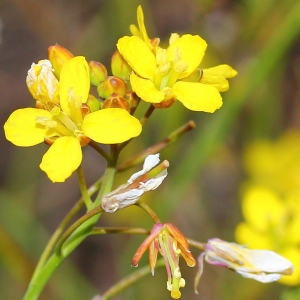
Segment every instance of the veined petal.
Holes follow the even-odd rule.
[[[225,78],[231,78],[236,76],[237,75],[237,71],[230,67],[229,65],[224,64],[212,68],[204,69],[203,70],[203,74],[200,80],[200,82],[206,84],[210,84],[217,88],[219,92],[223,92],[228,90],[229,88],[229,84],[227,79]]]
[[[90,82],[89,67],[84,57],[82,56],[77,56],[64,63],[60,75],[60,88],[59,92],[60,98],[60,103],[63,111],[69,115],[70,115],[70,98],[76,99],[76,106],[81,107],[81,104],[87,101],[90,88]]]
[[[186,71],[180,74],[179,79],[187,76],[193,72],[197,68],[201,62],[205,53],[207,46],[206,41],[199,36],[187,34],[182,36],[176,40],[168,47],[167,52],[168,60],[173,60],[173,53],[175,48],[179,48],[181,53],[181,60],[188,64],[188,67]]]
[[[82,160],[82,152],[80,144],[78,139],[72,136],[65,136],[57,139],[50,147],[43,157],[40,167],[42,170],[46,172],[50,180],[54,182],[64,182],[79,166]]]
[[[119,51],[124,58],[135,72],[142,77],[152,80],[154,79],[156,72],[156,60],[154,55],[149,48],[145,42],[139,38],[135,36],[130,37],[126,36],[118,39],[117,47]]]
[[[196,111],[201,111],[213,113],[214,111],[222,106],[222,99],[218,91],[215,87],[209,85],[205,85],[200,83],[188,82],[178,81],[180,82],[176,82],[172,89],[178,100],[186,107],[191,110]]]
[[[43,142],[45,137],[50,135],[50,130],[40,125],[36,121],[36,117],[43,117],[51,119],[53,115],[48,111],[42,109],[30,108],[25,108],[23,109],[19,109],[13,112],[8,119],[4,125],[4,128],[6,139],[13,143],[14,145],[26,147],[35,145]]]
[[[139,135],[142,129],[140,122],[134,117],[129,114],[125,109],[117,108],[109,108],[101,110],[89,114],[83,119],[82,129],[85,135],[97,142],[105,144],[112,144],[121,143]]]
[[[147,102],[152,103],[159,103],[163,101],[165,97],[165,94],[157,89],[154,84],[151,80],[141,78],[133,73],[130,76],[130,81],[133,91],[142,99]]]

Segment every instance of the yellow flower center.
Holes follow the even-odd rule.
[[[187,70],[188,64],[181,60],[181,51],[179,47],[176,47],[172,54],[172,60],[168,60],[167,55],[167,50],[161,48],[156,51],[156,60],[157,70],[156,75],[154,81],[155,86],[160,90],[162,90],[167,87],[170,88],[174,85],[177,80],[179,75]]]

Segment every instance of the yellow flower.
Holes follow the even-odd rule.
[[[296,268],[292,276],[284,276],[278,281],[284,284],[291,285],[296,285],[300,283],[300,230],[300,195],[292,193],[286,194],[284,199],[271,189],[259,186],[249,186],[245,193],[242,202],[242,210],[245,221],[241,223],[237,226],[235,234],[237,240],[240,244],[249,245],[249,248],[256,249],[265,249],[274,250],[291,261]]]
[[[147,102],[158,104],[164,101],[178,100],[186,107],[191,110],[197,111],[212,112],[221,107],[222,101],[219,91],[223,91],[227,90],[229,86],[226,78],[233,77],[238,73],[227,65],[222,65],[211,69],[203,70],[197,69],[203,58],[207,45],[205,41],[198,35],[194,35],[186,34],[180,37],[178,34],[172,34],[169,41],[169,47],[165,49],[153,45],[148,36],[144,24],[142,11],[140,7],[138,9],[138,18],[139,30],[132,25],[131,30],[135,35],[130,37],[126,36],[119,39],[117,46],[118,50],[134,71],[130,76],[130,81],[132,88],[140,98]],[[199,71],[202,75],[198,82],[191,82],[191,80],[186,80],[194,71]]]
[[[48,177],[54,182],[62,182],[72,174],[72,172],[78,168],[82,160],[82,153],[81,146],[87,145],[91,139],[97,142],[105,144],[111,144],[120,143],[140,134],[141,130],[140,122],[129,114],[126,110],[117,108],[110,108],[90,113],[86,115],[82,113],[82,104],[87,102],[90,86],[89,67],[84,57],[77,56],[64,63],[60,74],[59,91],[59,102],[52,101],[50,99],[43,101],[43,109],[31,108],[18,109],[11,114],[4,126],[6,138],[14,144],[18,146],[28,147],[41,143],[45,140],[52,145],[43,157],[40,168],[47,173]],[[50,81],[53,74],[49,73]],[[38,101],[41,98],[36,97]]]

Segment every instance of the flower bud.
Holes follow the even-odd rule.
[[[64,63],[70,59],[74,57],[74,55],[65,48],[57,44],[53,46],[50,46],[48,49],[48,58],[50,61],[53,67],[54,71],[54,73],[57,79],[60,79],[60,75],[61,69]]]
[[[30,92],[34,99],[35,99],[39,102],[38,106],[45,106],[46,102],[50,102],[59,103],[58,91],[59,83],[55,76],[54,77],[53,70],[51,64],[49,60],[40,60],[37,64],[33,63],[28,71],[26,79],[26,83]]]
[[[102,105],[102,109],[109,108],[122,108],[128,111],[129,113],[130,109],[130,105],[129,104],[124,97],[123,97],[118,94],[114,93],[108,97],[103,103]]]
[[[115,76],[108,76],[105,81],[100,82],[100,83],[97,88],[98,93],[101,98],[105,99],[107,98],[114,93],[116,93],[122,96],[123,98],[126,94],[127,90],[126,82],[125,84],[124,80],[119,77]]]
[[[100,109],[101,105],[99,100],[94,96],[90,94],[88,96],[87,102],[85,104],[90,108],[90,112],[94,112]]]
[[[140,99],[135,92],[131,91],[127,91],[126,96],[125,94],[125,99],[127,100],[129,104],[131,109],[134,110],[136,109],[140,101]]]
[[[105,66],[99,62],[94,61],[90,61],[89,63],[90,71],[90,79],[91,85],[96,86],[96,87],[103,81],[107,78],[107,70]]]
[[[118,50],[116,50],[112,57],[111,64],[112,74],[121,78],[124,80],[129,80],[129,76],[132,70],[130,66],[129,66],[127,62],[123,57]]]

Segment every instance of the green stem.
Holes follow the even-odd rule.
[[[58,227],[53,234],[47,244],[39,260],[32,277],[31,281],[35,280],[36,276],[38,275],[42,268],[45,264],[47,260],[50,256],[57,242],[63,231],[70,222],[71,220],[75,215],[82,207],[84,203],[82,197],[73,207],[65,217],[59,225]]]
[[[67,239],[84,223],[93,217],[103,212],[103,210],[101,206],[98,206],[90,211],[73,223],[63,235],[57,244],[56,250],[56,254],[59,256],[61,255],[61,251],[64,244]]]
[[[92,141],[90,141],[89,146],[90,146],[95,150],[108,162],[110,162],[111,159],[107,152],[102,149],[96,142]]]
[[[107,300],[115,296],[133,284],[147,275],[150,274],[149,267],[148,265],[147,265],[124,278],[107,290],[101,297],[102,300]],[[156,263],[156,268],[159,268],[165,266],[164,260],[163,259],[159,259]]]
[[[136,155],[118,166],[117,171],[120,172],[143,162],[148,155],[159,153],[162,150],[174,142],[178,140],[182,135],[195,128],[196,126],[195,122],[193,121],[189,121],[189,122],[185,124],[179,128],[174,131],[169,135],[162,140],[141,152]]]
[[[160,219],[158,217],[152,209],[146,204],[142,202],[138,201],[135,205],[141,208],[152,218],[155,223],[161,223]]]
[[[143,228],[139,228],[115,227],[96,227],[92,229],[91,235],[110,234],[150,234],[151,231]]]
[[[152,114],[154,112],[155,108],[151,103],[148,109],[143,117],[140,121],[140,122],[143,127],[148,120]]]
[[[82,166],[80,165],[77,170],[77,174],[82,197],[83,200],[87,209],[89,209],[92,205],[93,202],[91,200],[90,196],[89,196],[84,175],[82,168]]]
[[[82,223],[75,230],[68,239],[64,240],[61,253],[60,254],[54,253],[31,281],[28,288],[23,300],[36,300],[39,296],[53,273],[70,253],[90,234],[94,226],[100,217],[101,210],[100,206],[103,195],[111,190],[116,169],[118,154],[114,149],[115,148],[111,146],[113,155],[112,154],[113,159],[108,163],[108,166],[102,180],[101,188],[98,195],[96,200],[91,207],[91,211],[87,214],[89,218],[85,217],[86,221]],[[97,209],[99,210],[98,214],[94,214]],[[71,227],[75,224],[79,224],[75,222]]]

